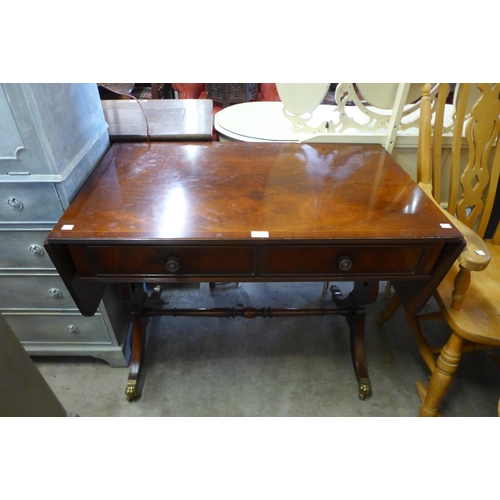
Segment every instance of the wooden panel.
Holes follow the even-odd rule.
[[[87,250],[90,261],[90,268],[78,267],[80,276],[84,277],[97,276],[171,276],[251,276],[254,272],[254,251],[253,247],[234,246],[142,246],[125,245],[120,247],[108,246],[89,246]],[[170,271],[165,267],[170,258],[176,258],[179,266],[178,271]],[[75,258],[77,252],[72,252]]]
[[[382,147],[374,145],[322,144],[313,145],[296,144],[199,143],[195,144],[164,143],[115,143],[48,238],[63,239],[135,240],[210,239],[224,244],[229,240],[252,240],[252,231],[267,231],[270,239],[336,240],[394,238],[409,240],[422,237],[452,239],[460,234],[452,229],[443,230],[439,223],[448,223],[447,218],[434,206],[423,192]],[[75,225],[70,233],[61,229],[64,224]]]
[[[264,275],[271,276],[282,275],[297,276],[332,275],[351,276],[362,275],[366,277],[371,276],[384,276],[388,278],[392,275],[414,275],[426,246],[423,245],[397,246],[381,245],[379,246],[350,246],[328,247],[307,246],[303,247],[274,247],[265,249],[265,262]],[[344,271],[340,266],[341,259],[352,262],[352,266]]]

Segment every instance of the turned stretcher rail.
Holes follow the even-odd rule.
[[[292,308],[262,308],[258,309],[253,307],[235,308],[188,308],[178,309],[178,308],[164,309],[144,308],[141,315],[149,317],[158,315],[165,316],[175,316],[222,317],[232,318],[241,317],[248,319],[259,317],[269,318],[280,317],[307,316],[344,315],[355,314],[354,308],[348,307],[325,309],[327,308],[310,308],[306,309]]]

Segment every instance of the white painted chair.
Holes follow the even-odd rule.
[[[238,140],[248,142],[322,142],[380,143],[391,153],[396,141],[416,147],[418,135],[419,100],[421,93],[421,84],[395,83],[360,84],[342,83],[337,86],[336,95],[337,105],[321,104],[329,88],[329,83],[277,83],[277,90],[282,102],[254,102],[238,104],[224,109],[214,116],[214,125],[222,140]]]

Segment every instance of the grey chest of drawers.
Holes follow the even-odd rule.
[[[125,346],[129,322],[128,310],[123,306],[119,289],[111,287],[104,297],[98,312],[94,317],[85,317],[80,314],[43,247],[44,238],[61,216],[76,193],[109,147],[109,137],[96,84],[53,84],[0,84],[0,311],[29,353],[33,355],[76,355],[91,356],[105,360],[112,366],[127,366],[129,355]]]

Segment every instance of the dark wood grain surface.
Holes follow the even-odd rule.
[[[260,143],[118,143],[113,145],[49,235],[46,247],[82,311],[91,315],[103,283],[109,281],[198,281],[229,280],[252,281],[391,280],[409,311],[420,308],[430,296],[463,246],[462,236],[415,183],[380,145]],[[345,256],[351,265],[345,270],[340,263]]]
[[[458,231],[441,227],[447,220],[413,181],[381,146],[376,145],[257,143],[209,143],[197,144],[153,143],[149,144],[115,143],[49,236],[49,240],[78,238],[105,240],[119,238],[134,240],[179,239],[212,239],[220,241],[251,239],[251,231],[268,231],[270,239],[342,240],[397,239],[408,241],[424,238],[451,240],[459,237]],[[61,231],[62,225],[75,225],[71,231]]]

